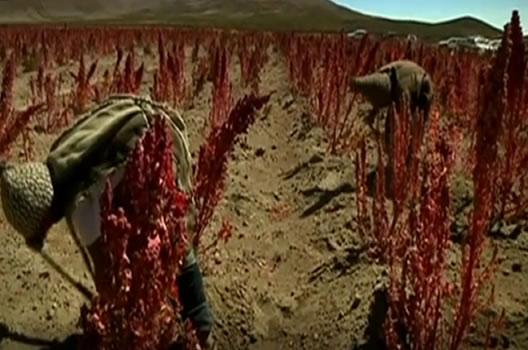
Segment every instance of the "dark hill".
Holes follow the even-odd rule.
[[[464,17],[440,23],[429,23],[392,19],[370,16],[345,8],[327,0],[148,0],[89,0],[0,0],[0,22],[5,23],[72,22],[79,23],[113,23],[122,24],[153,23],[190,26],[209,26],[245,29],[310,31],[337,31],[342,30],[351,31],[362,28],[375,33],[414,34],[425,40],[438,40],[453,36],[480,35],[488,37],[498,37],[501,32],[483,21],[470,17]]]

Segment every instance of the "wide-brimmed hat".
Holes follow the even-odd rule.
[[[32,239],[42,234],[43,224],[48,216],[52,204],[54,193],[52,182],[49,170],[46,164],[39,162],[32,162],[16,164],[4,162],[0,164],[0,189],[2,205],[6,218],[11,226],[28,240]]]

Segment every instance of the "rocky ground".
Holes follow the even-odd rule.
[[[387,276],[383,266],[374,263],[366,257],[355,229],[354,167],[351,156],[335,157],[327,155],[324,135],[311,121],[308,105],[293,96],[288,87],[286,66],[279,55],[273,54],[262,72],[261,92],[275,91],[270,102],[248,134],[246,140],[236,151],[229,167],[227,191],[208,235],[218,230],[221,217],[229,218],[235,227],[234,237],[204,257],[204,270],[207,293],[217,321],[214,337],[219,349],[233,350],[296,349],[379,349],[375,338],[384,309],[382,293]],[[77,331],[80,306],[87,301],[38,255],[30,252],[1,215],[0,282],[0,323],[4,328],[1,350],[49,348],[53,340],[61,341]],[[495,278],[497,298],[489,313],[496,314],[504,307],[507,326],[492,338],[495,349],[528,349],[528,234],[522,230],[516,235],[496,235],[492,241],[499,246],[502,264]],[[87,286],[92,286],[73,242],[67,233],[66,224],[60,223],[51,230],[45,249],[64,269]],[[184,115],[190,129],[194,156],[202,140],[202,126],[210,108],[210,84],[207,84]],[[23,106],[29,94],[27,81],[32,73],[20,73],[16,84],[18,105]],[[55,136],[35,133],[36,159],[42,159]],[[151,84],[155,57],[143,57],[148,67],[143,91]],[[468,342],[468,347],[482,348],[478,321]],[[234,67],[233,76],[237,87],[238,71]],[[101,61],[111,68],[112,58]]]

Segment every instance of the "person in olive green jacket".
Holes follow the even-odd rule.
[[[383,66],[373,73],[357,77],[351,78],[351,89],[362,94],[372,107],[365,117],[365,121],[370,128],[376,133],[378,132],[374,127],[375,118],[380,115],[380,111],[394,103],[397,108],[401,107],[402,97],[406,96],[410,104],[411,118],[416,118],[416,112],[423,113],[425,124],[427,122],[434,98],[434,85],[431,76],[427,73],[425,69],[414,62],[409,60],[398,60],[389,63]],[[384,141],[389,159],[389,163],[392,164],[393,152],[392,140],[391,136],[393,128],[391,124],[390,118],[386,118],[384,129]],[[389,171],[388,178],[392,177],[392,166],[389,165]],[[410,151],[407,157],[407,163],[411,158]]]
[[[412,112],[419,111],[423,112],[427,118],[434,96],[434,85],[430,76],[423,67],[412,61],[408,60],[399,60],[388,63],[372,73],[364,76],[355,77],[351,79],[351,88],[361,93],[372,106],[372,109],[366,121],[371,125],[381,108],[389,107],[393,102],[398,103],[403,94],[406,94],[410,101]]]
[[[0,186],[2,205],[6,217],[11,226],[24,237],[27,246],[41,253],[50,226],[65,218],[92,274],[105,267],[100,262],[99,256],[102,244],[100,206],[99,199],[104,190],[107,177],[111,180],[113,187],[117,186],[123,177],[125,163],[137,141],[150,126],[154,116],[159,115],[165,117],[172,136],[176,176],[180,189],[189,194],[191,190],[191,156],[189,150],[185,123],[179,114],[165,105],[154,102],[150,98],[131,95],[114,95],[82,115],[77,122],[60,136],[52,146],[45,162],[5,163],[0,164]],[[194,247],[189,246],[184,265],[184,269],[178,281],[183,305],[183,316],[192,320],[197,330],[199,341],[202,348],[208,348],[213,322],[212,314],[206,299],[203,282]],[[191,216],[188,221],[191,230],[193,221]]]

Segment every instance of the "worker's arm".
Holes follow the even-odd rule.
[[[180,299],[183,305],[183,309],[182,316],[186,319],[190,319],[197,332],[199,339],[201,343],[205,342],[209,335],[213,327],[214,323],[213,317],[206,298],[202,275],[193,247],[191,248],[186,256],[182,273],[178,279],[178,284]]]

